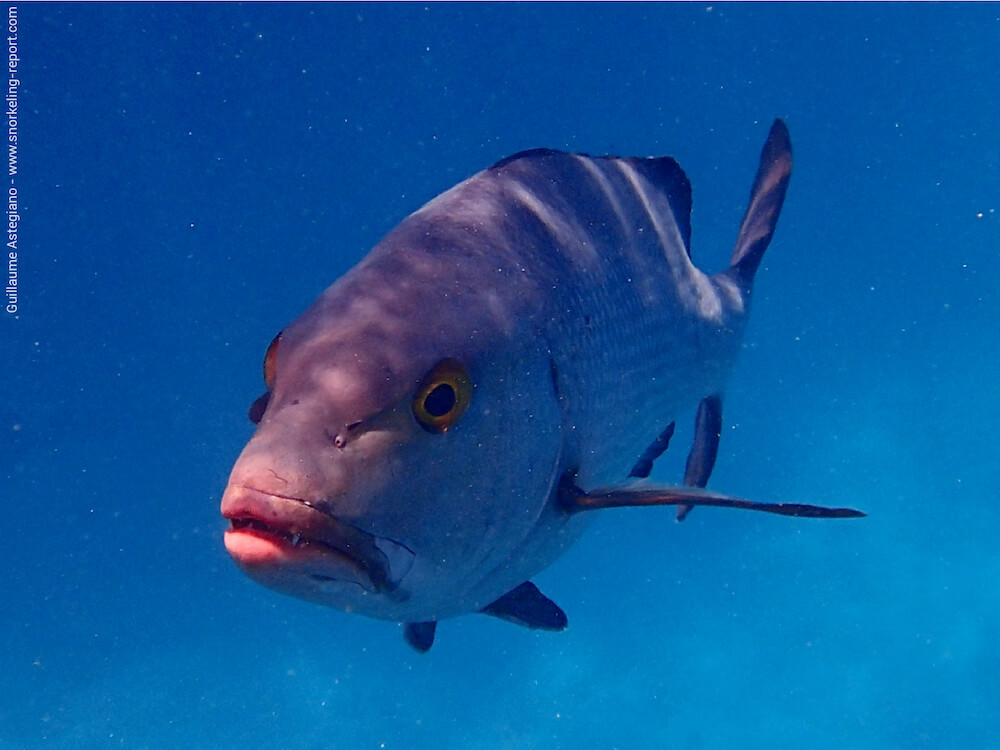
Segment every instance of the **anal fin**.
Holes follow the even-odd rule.
[[[561,608],[541,593],[537,586],[530,582],[524,582],[482,609],[481,612],[513,623],[524,627],[559,631],[565,629],[568,623],[567,617]]]

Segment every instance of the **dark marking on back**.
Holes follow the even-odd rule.
[[[691,218],[692,198],[690,182],[680,165],[671,157],[655,157],[653,158],[627,158],[623,160],[643,175],[650,183],[664,192],[670,204],[673,215],[689,258],[691,257],[690,243],[691,239]]]
[[[644,157],[594,156],[584,153],[571,154],[549,148],[537,148],[516,153],[499,161],[491,167],[490,172],[502,169],[516,161],[529,160],[543,160],[560,157],[566,159],[585,158],[599,163],[620,162],[626,164],[641,175],[649,184],[664,194],[668,201],[687,253],[690,258],[691,216],[692,203],[690,182],[680,165],[671,157]]]
[[[535,148],[515,153],[500,160],[488,168],[492,171],[500,169],[515,161],[526,158],[541,157],[555,155],[562,155],[565,153],[554,149],[544,148]]]

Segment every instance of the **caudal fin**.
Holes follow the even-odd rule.
[[[776,119],[762,150],[758,171],[751,192],[749,205],[744,216],[731,260],[731,267],[727,272],[745,289],[750,289],[756,271],[773,235],[784,199],[791,173],[792,159],[790,138],[787,127],[781,119]]]

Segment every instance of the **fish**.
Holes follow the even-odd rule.
[[[855,518],[866,514],[855,509],[750,501],[705,489],[717,458],[725,385],[740,350],[757,270],[774,233],[792,170],[789,130],[779,118],[769,132],[728,268],[710,276],[691,262],[691,184],[672,157],[593,156],[540,148],[511,155],[433,199],[402,222],[271,341],[263,361],[265,392],[248,410],[256,429],[233,468],[221,502],[226,551],[249,578],[280,593],[401,625],[406,641],[420,653],[432,647],[439,620],[479,612],[530,628],[559,631],[569,624],[565,612],[530,581],[580,538],[594,510],[631,506],[676,506],[679,521],[697,506],[733,508],[802,517]],[[650,483],[652,465],[668,447],[678,415],[695,408],[695,430],[681,485]]]

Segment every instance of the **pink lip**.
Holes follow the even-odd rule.
[[[314,578],[352,581],[373,592],[390,591],[395,585],[390,579],[390,567],[386,556],[378,547],[374,536],[332,517],[298,499],[269,494],[249,487],[230,485],[223,498],[221,512],[232,523],[224,537],[226,549],[237,563],[249,572],[278,567],[299,569]]]

